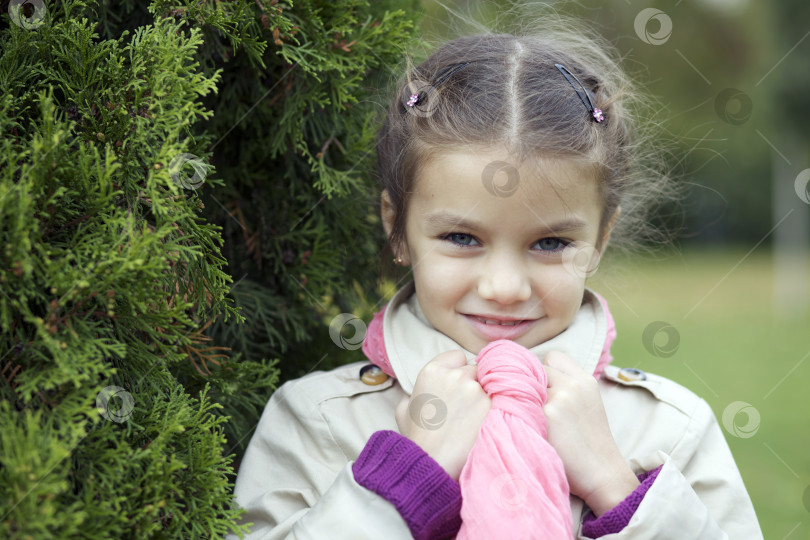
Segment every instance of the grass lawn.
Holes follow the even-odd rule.
[[[723,427],[723,412],[735,402],[746,408],[732,417],[723,430],[754,504],[766,539],[810,539],[810,324],[810,298],[797,293],[790,296],[794,311],[781,309],[772,256],[764,246],[746,257],[747,249],[738,251],[688,251],[654,261],[623,263],[602,267],[588,284],[608,300],[618,328],[618,336],[612,350],[616,365],[638,368],[669,377],[694,391],[710,404]],[[781,278],[781,282],[810,291],[810,272]],[[645,347],[644,330],[655,321],[667,322],[674,330],[659,331]]]

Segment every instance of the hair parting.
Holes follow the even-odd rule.
[[[511,33],[482,33],[457,37],[442,44],[418,65],[407,57],[404,76],[395,83],[396,97],[390,103],[377,140],[377,161],[381,184],[391,201],[395,217],[389,241],[392,248],[402,244],[409,200],[421,168],[439,154],[452,151],[474,151],[503,146],[517,165],[529,159],[571,160],[595,168],[603,203],[600,225],[604,230],[621,206],[621,214],[611,234],[611,245],[627,250],[649,242],[663,241],[665,234],[649,225],[649,216],[657,203],[676,199],[678,191],[664,169],[662,152],[652,143],[654,122],[642,123],[636,119],[649,113],[646,99],[622,68],[615,48],[578,21],[548,14]]]

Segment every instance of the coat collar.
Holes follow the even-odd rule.
[[[389,303],[383,317],[383,331],[385,351],[398,381],[405,392],[411,394],[416,378],[426,363],[442,352],[459,349],[465,353],[468,364],[473,364],[476,355],[465,349],[450,338],[433,328],[424,315],[416,297],[413,281],[396,293]],[[571,325],[559,335],[529,350],[542,361],[548,351],[557,350],[573,358],[589,373],[595,373],[606,340],[608,328],[606,310],[594,292],[586,288],[581,307]]]

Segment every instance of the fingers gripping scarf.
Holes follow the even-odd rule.
[[[528,538],[569,539],[573,537],[569,490],[562,460],[547,440],[547,423],[542,407],[547,400],[547,379],[545,371],[538,359],[525,348],[511,341],[500,340],[489,343],[477,356],[478,380],[492,400],[492,407],[482,426],[459,479],[462,494],[461,527],[456,540],[504,538]]]
[[[480,351],[476,359],[479,382],[492,400],[492,407],[481,428],[459,479],[462,497],[462,525],[456,538],[460,540],[515,538],[572,539],[573,535],[569,488],[562,461],[548,441],[546,419],[542,408],[547,398],[547,377],[542,364],[528,349],[511,341],[499,340],[490,343]],[[384,307],[370,322],[362,350],[370,360],[390,376],[395,376],[385,351],[382,326]],[[604,309],[607,321],[607,335],[594,375],[597,379],[612,359],[609,351],[616,334],[614,322],[604,299],[597,296]]]

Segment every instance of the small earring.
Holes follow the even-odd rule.
[[[402,264],[402,258],[398,256],[392,260],[398,264]]]

